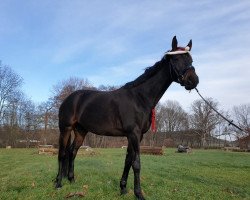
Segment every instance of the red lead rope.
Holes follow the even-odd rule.
[[[154,134],[156,131],[156,121],[155,108],[152,109],[152,114],[151,119],[152,117],[151,122],[151,130]]]

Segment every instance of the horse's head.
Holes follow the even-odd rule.
[[[190,53],[192,46],[192,39],[185,48],[183,47],[177,47],[178,43],[175,35],[172,41],[172,50],[167,52],[166,55],[169,59],[171,71],[171,75],[172,75],[175,82],[179,83],[183,86],[185,86],[185,89],[188,90],[194,89],[198,84],[199,83],[199,79],[192,64],[193,61],[191,56]]]

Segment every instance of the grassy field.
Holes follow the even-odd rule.
[[[97,149],[98,155],[92,156],[77,156],[75,166],[76,182],[72,185],[66,180],[63,181],[63,188],[55,191],[53,181],[57,172],[57,156],[38,155],[36,149],[0,149],[0,199],[26,199],[64,199],[69,193],[84,191],[85,195],[83,199],[90,200],[101,199],[110,200],[117,199],[128,200],[135,199],[133,193],[133,173],[130,173],[128,185],[129,194],[120,197],[119,188],[119,182],[123,169],[125,154],[125,149]],[[195,150],[190,154],[179,154],[175,153],[175,149],[167,149],[164,156],[160,156],[142,155],[141,159],[142,165],[141,178],[143,191],[146,199],[158,200],[175,199],[202,199],[206,200],[211,199],[216,200],[227,199],[250,199],[250,153],[241,153],[225,152],[217,150]],[[71,199],[78,199],[78,197],[70,198]]]

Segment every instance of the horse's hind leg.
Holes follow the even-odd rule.
[[[71,127],[59,127],[60,129],[59,145],[58,160],[59,167],[58,168],[58,174],[56,179],[56,183],[55,187],[58,188],[59,188],[63,185],[61,185],[62,177],[67,174],[68,169],[69,153],[70,137],[72,129]]]
[[[78,149],[79,149],[82,144],[87,133],[87,132],[82,130],[78,127],[76,128],[79,128],[74,130],[75,136],[74,140],[70,148],[69,157],[69,164],[68,179],[70,182],[74,182],[74,161],[77,154]]]

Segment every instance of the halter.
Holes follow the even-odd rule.
[[[178,71],[175,67],[174,68],[171,62],[170,63],[171,66],[170,71],[171,77],[172,75],[171,71],[171,67],[172,68],[176,75],[177,75],[178,83],[180,83],[182,86],[184,78],[188,71],[193,70],[191,71],[195,71],[195,69],[192,65],[187,67],[188,68],[184,69],[182,73]],[[189,53],[187,54],[191,55],[190,50],[189,52],[190,48],[189,46],[184,47],[186,48],[182,47],[178,47],[176,51],[168,51],[164,54],[167,55],[173,55],[182,54]]]

